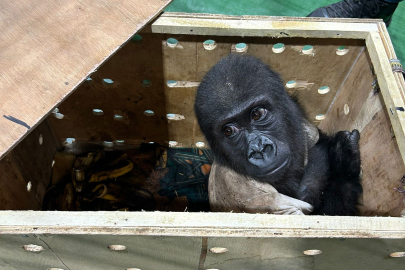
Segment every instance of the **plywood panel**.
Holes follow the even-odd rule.
[[[5,210],[37,210],[41,209],[42,201],[47,187],[48,187],[51,177],[53,156],[57,148],[57,144],[51,132],[47,123],[43,122],[3,159],[0,162],[0,209]],[[26,190],[29,182],[31,186],[30,191]]]
[[[73,137],[77,140],[104,141],[121,140],[131,144],[137,144],[150,141],[163,143],[168,140],[168,135],[166,115],[166,106],[164,88],[162,56],[162,36],[145,33],[141,33],[142,40],[137,42],[132,40],[129,42],[91,76],[91,82],[87,82],[82,85],[57,108],[67,117],[60,120],[50,115],[49,120],[58,140],[62,141],[68,137]],[[93,109],[99,109],[103,111],[104,115],[93,115]],[[145,116],[144,110],[150,110],[154,111],[154,116]],[[124,117],[121,121],[113,119],[115,114],[119,114]],[[102,80],[109,79],[113,81],[113,85],[106,85]],[[141,84],[145,80],[149,80],[151,85]]]
[[[0,266],[4,269],[30,269],[34,270],[53,269],[76,269],[87,270],[98,269],[102,270],[141,269],[155,269],[182,270],[197,269],[201,246],[201,239],[196,237],[192,238],[179,237],[141,236],[117,236],[107,235],[103,236],[65,235],[34,235],[16,235],[0,236],[1,245]],[[43,247],[42,251],[38,253],[29,252],[23,249],[22,245],[34,244]],[[108,248],[111,245],[123,245],[127,248],[122,251],[114,251]]]
[[[335,270],[340,269],[371,269],[375,270],[386,269],[399,269],[403,267],[403,259],[389,257],[391,253],[405,249],[405,245],[403,241],[399,240],[377,239],[301,239],[297,238],[275,239],[229,238],[208,238],[208,250],[214,247],[221,247],[228,248],[228,252],[221,254],[208,253],[205,263],[205,269],[217,268],[222,270],[245,269],[255,269],[259,270],[272,269],[289,269],[293,270],[310,269],[322,270],[325,269]],[[319,250],[323,253],[315,256],[307,256],[302,252],[306,250]]]
[[[336,98],[326,114],[326,119],[319,124],[319,128],[324,131],[331,134],[343,130],[348,130],[353,127],[362,108],[368,97],[372,97],[372,84],[375,79],[375,75],[372,74],[372,65],[366,51],[363,51],[355,64],[350,71],[347,77],[342,84],[340,91],[337,94]],[[345,105],[347,109],[345,113]]]
[[[88,0],[68,1],[51,0],[45,1],[18,1],[4,1],[0,3],[0,29],[2,33],[0,41],[0,57],[2,61],[2,70],[0,78],[0,93],[2,97],[0,104],[1,111],[0,126],[0,157],[4,156],[7,151],[18,142],[49,113],[51,109],[59,103],[76,88],[79,84],[138,30],[161,11],[171,0],[160,0],[142,1],[138,0],[126,1],[105,0],[101,1]]]
[[[363,196],[362,205],[360,211],[362,215],[370,216],[374,215],[383,216],[400,216],[404,215],[405,203],[405,195],[393,189],[404,186],[400,181],[405,173],[405,167],[402,161],[396,140],[393,133],[387,112],[385,106],[381,110],[373,115],[371,120],[361,133],[360,146],[363,175],[362,183],[363,189]]]

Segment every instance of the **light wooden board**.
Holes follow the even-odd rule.
[[[405,98],[403,90],[404,83],[404,79],[398,77],[398,74],[394,75],[392,71],[387,52],[383,42],[384,34],[376,32],[371,32],[366,39],[366,43],[371,60],[373,63],[377,76],[382,95],[385,103],[396,138],[403,161],[405,162],[405,112],[396,109],[398,108],[405,108]],[[398,88],[401,86],[402,89]]]
[[[370,31],[378,31],[377,24],[370,24],[370,20],[349,20],[342,23],[342,19],[296,18],[277,17],[255,16],[230,16],[218,15],[196,14],[178,14],[166,13],[160,17],[152,24],[152,31],[156,33],[184,34],[193,35],[210,35],[233,36],[257,36],[280,37],[309,37],[332,38],[346,38],[365,39]]]
[[[65,1],[55,0],[39,1],[25,0],[1,1],[0,6],[0,29],[2,34],[0,40],[0,57],[2,61],[2,69],[0,79],[1,108],[0,129],[0,159],[37,125],[48,113],[71,93],[86,77],[97,69],[99,65],[113,54],[138,30],[161,11],[171,0],[152,0],[148,1],[134,0],[123,1],[107,0],[100,1],[90,0]]]
[[[297,96],[305,111],[309,120],[316,124],[315,115],[326,113],[335,95],[341,87],[345,77],[350,73],[360,54],[364,49],[362,41],[326,39],[316,39],[282,38],[278,39],[246,37],[212,37],[217,44],[215,50],[207,50],[202,46],[207,37],[202,36],[172,35],[166,35],[163,41],[164,75],[164,80],[186,81],[199,83],[208,71],[222,58],[230,54],[233,45],[240,42],[246,43],[249,49],[245,54],[254,56],[262,60],[280,74],[284,83],[290,80],[307,81],[309,85],[307,89],[287,89],[289,93]],[[194,147],[196,142],[205,140],[196,123],[193,111],[196,87],[171,87],[165,86],[167,113],[177,113],[185,116],[184,120],[171,122],[168,126],[169,140],[178,142],[178,147]],[[301,54],[300,49],[306,44],[314,45],[315,55],[311,56]],[[284,53],[278,54],[272,52],[272,46],[279,42],[284,43],[286,47]],[[166,38],[176,38],[179,44],[176,48],[169,48],[165,43]],[[347,46],[349,53],[343,56],[337,56],[336,49],[343,44]],[[318,94],[318,88],[325,85],[330,88],[330,92],[324,95]]]
[[[61,212],[25,211],[0,211],[0,234],[80,234],[149,235],[182,236],[217,237],[270,237],[339,238],[382,238],[405,239],[405,218],[386,217],[346,217],[281,215],[233,213],[199,213],[177,212]]]

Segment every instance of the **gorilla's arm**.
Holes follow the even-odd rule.
[[[298,191],[297,195],[299,199],[309,203],[316,209],[320,207],[322,200],[322,192],[328,184],[328,180],[330,176],[329,169],[329,163],[327,150],[328,148],[328,140],[321,139],[318,143],[309,150],[308,157],[308,164],[306,165],[305,172]]]

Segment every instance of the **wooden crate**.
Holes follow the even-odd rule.
[[[0,266],[4,269],[274,269],[402,269],[405,259],[398,258],[405,250],[405,220],[401,216],[405,208],[403,195],[394,190],[405,173],[405,142],[404,81],[402,75],[392,72],[389,60],[396,57],[384,24],[377,20],[264,17],[235,17],[216,15],[178,14],[164,14],[139,32],[143,40],[129,38],[167,2],[157,0],[141,9],[152,9],[143,13],[129,5],[116,2],[112,18],[106,17],[103,31],[89,31],[84,43],[77,39],[54,51],[48,47],[39,49],[45,56],[35,68],[28,67],[34,59],[12,59],[19,53],[23,56],[25,37],[22,31],[15,50],[4,53],[10,68],[2,71],[3,117],[1,121],[0,204],[0,213]],[[193,114],[193,101],[197,85],[206,72],[221,58],[234,51],[234,45],[242,42],[248,45],[247,54],[258,57],[278,71],[285,82],[292,80],[301,81],[302,88],[288,90],[299,95],[311,121],[327,132],[357,128],[361,133],[361,148],[364,191],[360,217],[296,216],[279,216],[263,214],[140,212],[53,212],[16,210],[40,210],[45,190],[50,181],[53,155],[67,138],[96,142],[123,140],[130,145],[151,141],[162,143],[177,142],[176,147],[195,147],[196,143],[204,141]],[[88,5],[62,5],[57,16],[67,15],[69,24],[60,26],[87,35],[80,26],[108,12],[105,6],[89,1],[82,1]],[[31,28],[25,21],[20,26],[52,33],[42,21]],[[39,245],[44,249],[37,254],[21,247],[29,244]],[[284,42],[286,49],[282,54],[273,53],[272,45]],[[217,45],[214,50],[206,50],[202,43],[208,39],[215,40]],[[82,8],[92,16],[77,21],[74,17]],[[315,49],[312,55],[302,54],[301,48],[309,43]],[[168,122],[167,113],[185,116],[182,120]],[[47,16],[45,5],[29,15]],[[15,73],[17,62],[27,76],[21,78]],[[167,38],[177,38],[178,44],[173,48],[167,45]],[[125,251],[110,250],[108,245],[125,245]],[[303,254],[307,250],[322,250],[321,254],[314,256]],[[344,55],[337,55],[336,51],[342,45],[349,51]],[[330,91],[324,95],[317,92],[321,86],[328,86]],[[104,116],[93,115],[92,109],[103,109]],[[6,32],[7,42],[1,44],[11,45],[12,32]],[[214,253],[213,247],[227,248],[225,253]],[[140,15],[134,22],[128,23],[127,19],[134,14]],[[144,110],[154,110],[154,117],[145,116]],[[53,112],[56,107],[64,119],[58,119]],[[378,92],[372,85],[377,78],[380,88]],[[115,120],[113,115],[122,115],[122,121]],[[92,52],[95,41],[99,47]],[[33,186],[27,191],[28,182]]]

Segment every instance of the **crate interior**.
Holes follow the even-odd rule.
[[[58,112],[51,114],[0,162],[2,177],[0,184],[0,208],[6,210],[41,210],[45,193],[50,184],[55,152],[64,148],[72,138],[76,142],[66,147],[84,147],[84,142],[106,148],[113,144],[113,149],[137,148],[143,143],[153,142],[172,149],[185,148],[207,147],[194,116],[193,105],[196,87],[206,72],[219,60],[230,53],[236,53],[234,44],[245,43],[248,47],[246,54],[258,57],[280,74],[284,82],[295,80],[299,86],[295,88],[285,88],[289,93],[297,95],[311,122],[327,133],[357,128],[361,133],[362,181],[364,192],[360,209],[363,216],[400,216],[405,208],[402,194],[393,189],[400,187],[400,180],[405,170],[382,97],[373,83],[376,79],[364,40],[291,38],[202,36],[153,34],[146,28],[125,45],[58,106]],[[285,51],[281,53],[273,53],[272,48],[275,43],[284,43]],[[216,41],[216,48],[208,51],[202,44],[209,39]],[[301,52],[303,45],[313,45],[313,54],[307,55]],[[166,43],[168,38],[175,38],[178,42],[174,49]],[[345,55],[337,55],[337,49],[344,45]],[[323,91],[326,85],[330,91]],[[32,186],[27,190],[28,182]]]

